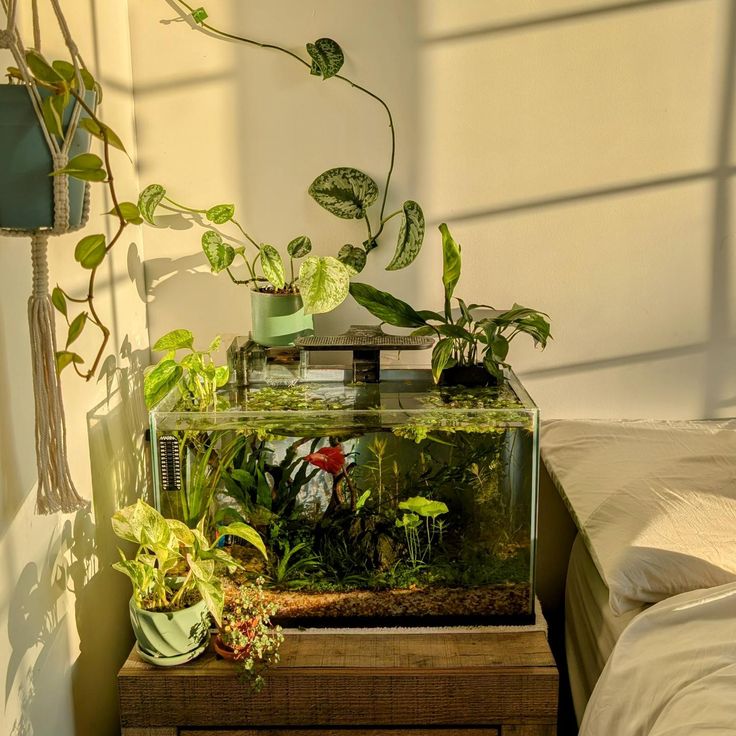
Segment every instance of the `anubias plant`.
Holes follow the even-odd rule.
[[[217,572],[219,566],[234,571],[239,565],[225,550],[210,542],[204,534],[204,520],[194,529],[175,519],[167,519],[140,498],[136,503],[115,513],[112,518],[113,530],[119,538],[137,544],[137,550],[131,559],[120,552],[121,560],[112,566],[129,577],[133,586],[133,600],[139,609],[155,611],[176,611],[202,599],[217,623],[221,624],[224,601],[222,582]],[[252,527],[239,522],[220,529],[220,533],[238,537],[252,545],[266,558],[267,554],[263,540]]]
[[[155,406],[173,389],[178,386],[185,409],[200,411],[217,407],[217,389],[225,385],[229,379],[229,367],[216,365],[213,356],[222,342],[220,336],[216,336],[206,350],[194,350],[194,337],[191,331],[184,329],[177,329],[166,334],[157,340],[152,349],[156,351],[165,351],[165,354],[154,368],[147,373],[144,379],[144,393],[146,404],[149,409]],[[176,358],[178,351],[188,351],[180,360]]]
[[[305,68],[310,74],[323,80],[334,79],[340,80],[378,103],[386,114],[390,133],[390,161],[378,207],[379,187],[371,177],[357,168],[343,166],[331,168],[316,177],[307,191],[320,206],[341,219],[362,221],[366,229],[366,239],[359,245],[347,244],[341,250],[338,258],[356,272],[360,272],[365,264],[367,254],[376,247],[387,223],[395,217],[401,217],[395,253],[387,266],[387,270],[398,270],[410,265],[419,253],[425,233],[425,221],[421,207],[413,200],[406,200],[400,209],[386,215],[386,207],[396,155],[396,140],[392,113],[386,102],[378,95],[340,73],[345,60],[343,50],[337,42],[329,38],[321,38],[306,44],[307,58],[275,44],[264,43],[222,30],[206,22],[208,14],[202,6],[197,8],[183,0],[174,1],[183,7],[195,23],[213,35],[266,49],[275,50],[287,56]]]
[[[337,258],[330,256],[318,257],[309,255],[313,244],[308,236],[300,235],[291,240],[286,247],[289,266],[288,273],[282,255],[274,245],[257,241],[235,217],[235,206],[231,204],[218,204],[205,209],[199,209],[180,204],[168,196],[164,187],[159,184],[151,184],[139,196],[138,207],[141,215],[149,224],[156,225],[155,214],[159,206],[178,212],[203,217],[210,225],[221,226],[229,223],[237,229],[235,238],[227,236],[227,241],[219,230],[208,227],[201,237],[201,245],[213,273],[225,271],[235,284],[250,286],[254,290],[280,294],[301,294],[306,314],[329,312],[347,298],[350,276],[362,269],[366,256],[362,250],[356,255],[348,244],[342,248]],[[232,270],[238,258],[246,268],[248,278],[237,279]],[[297,274],[294,267],[294,260],[303,259]]]
[[[53,305],[66,321],[68,329],[64,349],[56,352],[56,363],[58,373],[71,364],[80,377],[90,380],[96,372],[110,336],[110,331],[97,310],[95,300],[96,279],[101,266],[112,249],[120,240],[127,225],[143,222],[137,207],[133,202],[119,201],[111,164],[111,149],[126,150],[120,138],[97,114],[95,104],[89,104],[86,93],[94,92],[98,103],[102,95],[102,88],[89,71],[64,60],[47,61],[38,51],[28,50],[25,54],[26,61],[36,85],[48,93],[44,98],[42,108],[44,122],[50,134],[63,141],[66,134],[63,126],[64,112],[74,101],[84,111],[78,126],[103,142],[103,158],[93,153],[84,153],[71,158],[63,169],[52,172],[53,176],[64,175],[87,182],[99,182],[106,185],[113,207],[107,214],[117,219],[116,230],[110,238],[101,233],[85,235],[75,246],[74,258],[85,271],[89,272],[86,293],[81,296],[72,294],[58,285],[53,289],[51,297]],[[81,366],[85,360],[70,347],[80,336],[89,323],[101,333],[101,341],[89,368],[85,371]],[[8,67],[9,80],[24,81],[18,67]]]
[[[483,366],[495,382],[503,379],[503,367],[510,367],[506,361],[510,343],[518,334],[527,333],[543,349],[550,338],[550,325],[544,313],[515,304],[511,309],[502,311],[485,304],[468,304],[453,295],[461,274],[461,249],[451,235],[447,225],[443,223],[439,228],[442,236],[443,263],[442,278],[444,294],[444,311],[416,310],[404,301],[364,283],[351,283],[350,292],[357,302],[383,322],[399,327],[415,328],[413,334],[435,335],[439,338],[432,351],[432,371],[436,383],[444,371],[457,366]],[[456,313],[452,307],[454,297],[460,309]]]

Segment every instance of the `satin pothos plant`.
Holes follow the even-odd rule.
[[[516,304],[509,310],[498,310],[487,304],[468,304],[462,299],[453,295],[461,274],[461,247],[453,238],[445,223],[439,226],[442,237],[443,264],[442,275],[444,302],[442,311],[416,310],[406,302],[364,283],[351,283],[350,293],[358,303],[383,322],[398,327],[415,328],[412,334],[433,335],[438,338],[432,353],[432,371],[435,382],[440,382],[444,373],[455,368],[474,368],[485,372],[489,378],[488,383],[497,383],[503,379],[503,367],[510,367],[507,358],[511,341],[520,334],[528,334],[543,350],[550,338],[550,324],[545,313]],[[457,302],[457,308],[453,309],[453,301]]]
[[[337,42],[329,38],[320,38],[305,45],[306,56],[274,44],[261,42],[223,30],[207,22],[208,14],[204,7],[196,7],[183,0],[173,0],[196,27],[230,42],[234,41],[278,52],[289,57],[311,75],[322,80],[339,80],[378,104],[385,113],[390,133],[390,149],[389,164],[382,191],[372,177],[357,168],[346,166],[333,167],[318,175],[308,187],[308,193],[317,204],[338,218],[363,222],[367,237],[359,244],[345,244],[337,255],[337,260],[347,266],[350,272],[360,273],[365,265],[368,254],[377,247],[387,224],[398,216],[400,221],[394,254],[385,268],[390,271],[406,268],[414,261],[421,249],[425,231],[425,221],[422,209],[416,201],[408,200],[393,212],[386,213],[387,203],[396,156],[396,140],[393,116],[387,103],[378,95],[341,73],[345,59],[344,52]]]

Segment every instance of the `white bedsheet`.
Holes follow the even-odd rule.
[[[610,608],[619,614],[682,592],[736,581],[736,421],[701,422],[558,420],[544,423],[541,434],[542,456],[551,475],[570,508],[596,566],[608,588]]]
[[[736,732],[736,583],[710,589],[688,592],[658,603],[638,615],[622,633],[590,699],[578,736],[734,736]]]

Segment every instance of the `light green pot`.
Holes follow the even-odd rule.
[[[54,213],[53,178],[49,176],[53,168],[52,158],[26,88],[22,85],[0,85],[0,227],[25,230],[52,227]],[[76,227],[81,224],[85,185],[83,181],[69,177],[70,225]],[[90,134],[80,129],[75,133],[69,153],[69,158],[89,150]],[[64,126],[69,122],[74,106],[70,103],[64,111]],[[94,93],[88,92],[84,98],[88,104],[94,104]],[[42,98],[48,96],[47,91],[41,90]]]
[[[312,316],[304,313],[303,302],[300,294],[275,294],[251,290],[251,317],[252,329],[251,336],[254,341],[267,347],[291,345],[300,336],[314,334]]]
[[[177,657],[194,651],[203,646],[210,634],[210,622],[208,608],[203,600],[190,607],[172,612],[156,612],[139,609],[131,597],[129,605],[131,623],[139,646],[145,653],[153,657],[168,658]]]

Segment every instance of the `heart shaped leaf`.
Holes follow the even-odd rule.
[[[299,273],[299,286],[304,304],[304,310],[306,314],[317,314],[331,311],[344,301],[348,294],[350,274],[347,268],[336,258],[328,256],[326,257],[309,257],[302,262]]]
[[[311,74],[322,77],[325,80],[336,75],[341,68],[344,62],[344,55],[340,46],[334,40],[327,38],[320,38],[314,43],[308,43],[306,46],[307,51],[312,59]]]
[[[233,247],[225,243],[219,233],[209,230],[202,235],[201,242],[202,248],[210,264],[213,273],[218,273],[226,269],[232,264],[235,256],[235,251]]]
[[[275,289],[282,289],[285,284],[285,273],[282,258],[276,248],[268,244],[262,244],[260,247],[260,261],[264,276],[273,285]]]
[[[152,371],[145,376],[144,383],[144,394],[146,406],[150,409],[165,397],[176,385],[181,377],[183,371],[182,367],[173,360],[164,360],[157,365]]]
[[[234,214],[235,208],[233,204],[220,204],[214,206],[207,210],[206,216],[209,221],[219,225],[227,222],[231,220]]]
[[[174,351],[187,348],[191,349],[193,346],[194,337],[191,331],[186,329],[177,329],[165,334],[157,340],[152,349],[155,351]]]
[[[85,237],[77,243],[74,254],[75,259],[84,269],[94,269],[101,263],[105,256],[106,252],[105,236],[102,234],[94,234]]]
[[[362,219],[365,215],[365,210],[376,201],[378,194],[378,188],[374,180],[364,173],[354,168],[348,167],[337,167],[325,171],[314,180],[310,186],[308,192],[319,205],[338,217],[345,219]]]
[[[144,220],[150,224],[155,226],[155,211],[165,195],[166,191],[162,185],[158,184],[150,184],[139,194],[138,206],[140,213]]]
[[[411,200],[404,202],[402,220],[395,253],[390,263],[386,267],[386,271],[398,270],[406,267],[414,261],[420,251],[425,231],[425,222],[423,212],[418,203]]]
[[[312,244],[309,236],[301,235],[291,241],[287,247],[287,251],[290,257],[295,258],[301,258],[307,255],[312,249]]]
[[[340,262],[344,264],[351,274],[355,275],[361,272],[366,264],[367,254],[362,248],[354,246],[350,244],[346,244],[339,250],[337,257]]]

